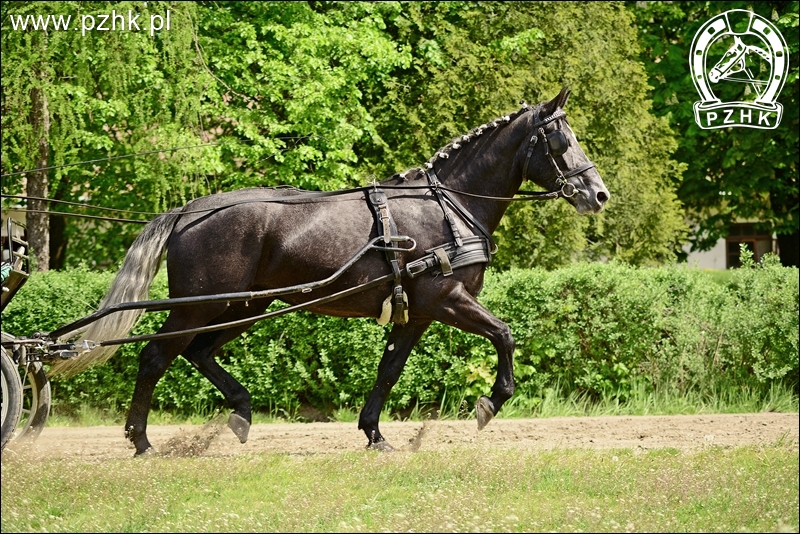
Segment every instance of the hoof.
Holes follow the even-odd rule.
[[[245,443],[248,438],[249,430],[251,425],[247,420],[235,413],[231,413],[228,420],[227,425],[239,439],[241,443]]]
[[[394,448],[386,441],[378,441],[380,442],[370,443],[367,447],[368,450],[374,450],[382,452],[393,452]]]
[[[481,396],[476,403],[476,413],[478,425],[478,430],[482,430],[494,417],[494,407],[492,402],[487,396]]]
[[[137,451],[134,456],[136,458],[145,458],[157,456],[157,451],[151,446],[141,451]]]

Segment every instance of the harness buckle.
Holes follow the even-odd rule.
[[[406,324],[408,321],[408,311],[409,307],[407,294],[403,290],[402,286],[398,284],[393,288],[393,308],[392,321],[397,324]]]
[[[425,271],[429,266],[424,258],[406,264],[406,271],[409,278],[413,278],[417,275]]]

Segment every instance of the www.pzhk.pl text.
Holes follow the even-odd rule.
[[[146,18],[139,20],[140,14],[128,9],[127,17],[124,13],[118,13],[114,10],[109,14],[82,15],[74,17],[70,15],[16,15],[9,15],[12,29],[16,31],[32,30],[37,31],[81,31],[82,35],[92,31],[149,31],[152,37],[157,31],[170,30],[170,13],[168,9],[165,15],[153,14],[149,16],[149,26],[146,22]],[[80,27],[76,24],[80,18]]]

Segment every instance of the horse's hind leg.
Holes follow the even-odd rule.
[[[198,335],[192,342],[181,354],[222,393],[228,405],[233,411],[229,417],[228,425],[242,443],[246,443],[251,423],[251,397],[247,389],[243,386],[216,361],[215,356],[219,349],[224,345],[237,337],[253,325],[246,325]],[[260,314],[270,303],[261,301],[256,305],[249,306],[237,305],[215,320],[214,323],[222,323]]]
[[[150,341],[139,354],[139,368],[132,401],[125,428],[126,437],[135,445],[137,456],[149,452],[152,448],[146,434],[147,420],[155,387],[173,361],[192,341],[193,335],[174,338]],[[204,325],[225,310],[224,304],[191,309],[182,308],[172,311],[158,333],[174,332]]]
[[[378,368],[378,376],[374,387],[360,415],[358,428],[364,431],[369,441],[367,446],[381,450],[393,450],[381,434],[378,427],[380,413],[391,390],[398,380],[412,350],[432,321],[426,321],[401,325],[395,324],[390,332],[385,350]]]

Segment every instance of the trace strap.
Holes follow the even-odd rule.
[[[444,216],[450,227],[457,245],[460,246],[464,243],[451,212],[447,207],[445,200],[445,193],[440,188],[441,183],[438,178],[433,168],[424,171],[430,185],[432,191],[434,192],[444,214]]]
[[[444,214],[445,218],[449,223],[457,245],[461,246],[463,241],[457,228],[452,214],[447,207],[448,204],[453,207],[466,222],[476,228],[483,234],[490,244],[490,248],[491,254],[496,253],[498,248],[492,237],[490,232],[480,223],[475,219],[473,215],[448,193],[449,190],[443,186],[436,175],[433,168],[424,171],[429,182],[431,189],[436,195]],[[477,196],[481,198],[486,198],[479,195],[469,195],[472,196]],[[460,193],[457,190],[452,192]]]

